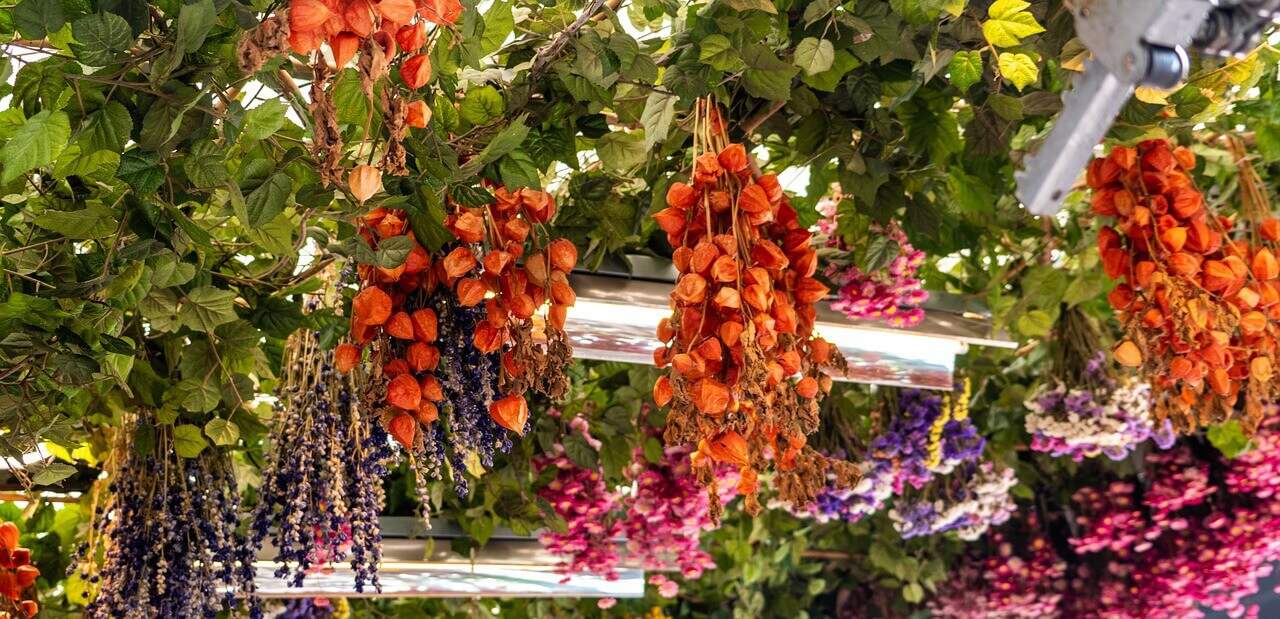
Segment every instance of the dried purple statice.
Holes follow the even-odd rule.
[[[78,563],[81,579],[97,585],[97,597],[88,603],[84,616],[92,619],[215,618],[222,611],[235,610],[238,596],[246,596],[250,614],[261,615],[259,604],[254,594],[254,553],[237,530],[239,515],[239,495],[227,453],[209,447],[193,458],[183,458],[177,455],[173,426],[137,418],[117,432],[111,455],[105,466],[107,477],[94,488],[95,514],[88,543],[82,546]]]
[[[290,338],[285,352],[282,388],[271,435],[271,450],[251,523],[253,547],[258,550],[269,537],[278,554],[276,576],[287,580],[291,586],[302,586],[307,574],[325,565],[349,557],[359,592],[369,583],[380,590],[376,573],[380,558],[381,533],[378,518],[384,503],[382,480],[392,453],[386,433],[374,415],[368,414],[356,388],[362,376],[358,370],[342,375],[334,370],[331,351],[323,349],[315,332],[299,331]]]

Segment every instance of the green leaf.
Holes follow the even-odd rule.
[[[217,19],[217,13],[212,0],[200,0],[196,2],[183,4],[178,16],[176,28],[177,32],[177,54],[181,56],[195,52],[202,46],[209,32],[216,23]]]
[[[178,313],[178,318],[183,325],[193,330],[210,332],[220,325],[236,320],[237,316],[234,309],[235,292],[206,286],[195,289],[188,293]]]
[[[144,153],[135,149],[124,152],[117,173],[120,179],[124,181],[140,194],[150,194],[156,192],[163,183],[165,178],[164,169],[158,165],[158,157],[153,153]]]
[[[978,51],[959,51],[952,58],[948,65],[948,73],[951,83],[962,92],[966,92],[974,84],[978,83],[981,79],[983,71],[982,53]]]
[[[77,472],[75,466],[60,462],[50,462],[48,463],[39,463],[28,467],[27,473],[31,475],[32,483],[41,486],[46,486],[56,484],[68,478]]]
[[[241,131],[242,135],[252,140],[262,140],[276,133],[284,124],[287,105],[279,99],[271,99],[247,111],[244,116],[244,123]]]
[[[790,98],[792,90],[791,86],[792,80],[801,70],[777,58],[771,49],[761,44],[753,44],[746,47],[743,57],[747,67],[743,74],[743,85],[749,94],[755,97],[784,102]]]
[[[802,40],[796,47],[793,60],[793,64],[803,70],[806,75],[814,75],[829,70],[833,65],[835,53],[833,44],[828,40],[809,37]]]
[[[1207,437],[1212,445],[1220,451],[1226,458],[1235,458],[1247,452],[1251,447],[1249,438],[1245,436],[1238,420],[1233,419],[1211,426],[1207,432]]]
[[[398,235],[380,241],[376,254],[375,262],[380,268],[393,269],[403,264],[412,250],[415,243],[406,235]]]
[[[275,172],[266,182],[250,193],[245,200],[245,207],[247,218],[243,223],[248,226],[254,228],[264,225],[272,220],[283,211],[286,202],[292,189],[292,178],[283,172]]]
[[[236,445],[240,437],[240,431],[237,425],[228,420],[218,418],[214,418],[207,423],[204,428],[205,434],[212,440],[215,445],[224,446]]]
[[[198,188],[213,188],[225,186],[229,179],[226,167],[226,153],[221,147],[209,140],[202,140],[192,145],[191,150],[183,162],[183,168],[189,180]]]
[[[132,128],[132,120],[127,109],[120,103],[116,101],[109,101],[99,109],[89,114],[86,120],[85,132],[80,139],[86,140],[93,150],[109,150],[120,152],[129,139]]]
[[[1017,324],[1018,330],[1024,335],[1030,337],[1046,337],[1050,332],[1054,323],[1054,318],[1046,311],[1037,309],[1028,312],[1019,317]]]
[[[1002,93],[997,93],[991,95],[988,99],[988,105],[995,111],[997,115],[1006,120],[1013,121],[1019,121],[1024,117],[1022,100]]]
[[[512,152],[524,142],[529,133],[529,129],[525,123],[526,115],[522,115],[509,123],[491,139],[474,159],[461,167],[455,176],[455,180],[468,180],[478,172],[483,166],[493,162]]]
[[[494,87],[488,85],[470,88],[460,106],[459,111],[462,119],[474,125],[485,124],[490,120],[501,116],[505,110],[505,103],[502,96]]]
[[[1001,75],[1016,86],[1020,90],[1039,81],[1039,70],[1034,60],[1028,54],[1011,52],[1003,52],[999,54],[998,64]]]
[[[504,185],[511,189],[529,187],[536,188],[541,187],[540,170],[526,151],[516,151],[509,154],[498,161],[499,174]]]
[[[596,451],[588,444],[583,436],[579,433],[574,432],[569,434],[562,439],[562,443],[564,447],[566,456],[576,464],[583,468],[590,469],[596,468],[598,455]]]
[[[14,83],[13,94],[14,101],[20,101],[25,114],[29,116],[34,115],[37,109],[50,110],[60,108],[62,99],[68,88],[66,73],[79,70],[74,65],[58,58],[50,58],[45,60],[28,64],[19,70]]]
[[[175,451],[179,457],[192,458],[198,457],[208,445],[201,432],[200,428],[191,424],[182,424],[173,428],[173,442]]]
[[[646,100],[645,107],[641,115],[641,122],[645,130],[644,139],[644,145],[646,149],[651,149],[657,143],[665,140],[675,117],[675,107],[678,99],[675,95],[655,91],[649,94]]]
[[[936,21],[943,10],[946,0],[890,0],[890,4],[894,11],[901,15],[909,24],[922,25]]]
[[[902,593],[903,599],[909,603],[915,604],[921,602],[924,597],[924,591],[922,586],[917,582],[911,582],[902,589]]]
[[[114,178],[120,159],[120,155],[113,151],[107,150],[85,151],[87,144],[73,143],[60,154],[55,163],[53,173],[55,178],[64,179],[71,176],[76,176],[109,182]]]
[[[68,117],[65,112],[45,110],[28,119],[0,150],[0,161],[3,165],[3,172],[0,176],[0,183],[8,183],[21,175],[34,169],[52,163],[65,147],[70,137],[70,126]]]
[[[755,10],[775,15],[779,12],[771,0],[723,0],[725,5],[736,11],[746,11]]]
[[[722,34],[710,34],[699,41],[699,62],[721,71],[736,71],[741,69],[745,66],[738,51],[734,48],[731,41]]]
[[[802,81],[812,88],[826,92],[834,92],[840,82],[848,72],[860,66],[861,62],[851,53],[845,50],[835,50],[832,66],[827,70],[814,75],[801,75]]]
[[[111,65],[119,54],[129,49],[133,43],[133,36],[128,23],[121,17],[112,13],[97,13],[81,17],[72,24],[72,32],[77,44],[73,46],[77,58],[85,65],[98,67]]]
[[[36,40],[43,39],[50,33],[54,33],[60,30],[66,22],[61,2],[56,0],[22,0],[12,11],[13,24],[24,38]]]
[[[597,140],[596,150],[601,162],[605,167],[615,171],[623,172],[628,171],[638,166],[645,161],[649,150],[645,145],[645,137],[640,133],[631,133],[623,131],[614,131]]]
[[[115,230],[118,224],[115,214],[111,209],[98,202],[93,202],[83,209],[72,211],[48,210],[36,217],[34,223],[39,227],[51,230],[71,239],[100,239],[110,236]]]
[[[1013,47],[1021,44],[1021,39],[1044,31],[1044,29],[1027,10],[1029,3],[1023,0],[998,0],[989,7],[988,18],[982,25],[983,34],[987,41],[997,47]]]
[[[196,269],[194,264],[179,261],[174,253],[170,252],[156,256],[147,259],[147,264],[151,269],[151,278],[153,286],[162,287],[179,286],[185,284],[194,277]]]

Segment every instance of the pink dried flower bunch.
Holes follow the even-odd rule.
[[[620,495],[608,487],[600,470],[580,467],[566,456],[563,445],[556,443],[553,454],[539,456],[534,459],[535,469],[540,473],[550,466],[557,470],[554,479],[538,491],[538,495],[547,501],[566,524],[565,532],[546,531],[539,538],[546,550],[562,558],[556,572],[565,575],[566,583],[570,574],[587,572],[601,575],[610,580],[617,579],[616,567],[620,559],[616,540],[622,533],[623,525],[612,516],[620,504]],[[576,418],[569,423],[572,429],[581,433],[594,448],[599,449],[600,442],[590,435],[586,420]]]
[[[897,223],[892,221],[885,225],[871,223],[872,236],[886,236],[897,245],[897,253],[885,267],[871,272],[865,272],[852,262],[849,256],[850,250],[845,241],[837,232],[837,198],[820,201],[817,207],[823,217],[816,225],[818,233],[815,238],[827,248],[821,252],[830,263],[825,272],[826,277],[838,287],[837,299],[830,304],[833,309],[855,319],[881,320],[893,327],[908,328],[919,325],[924,320],[924,310],[920,307],[929,297],[916,273],[927,257],[924,252],[916,249],[910,244],[905,233]]]
[[[941,583],[936,597],[929,604],[929,609],[936,619],[1052,619],[1059,616],[1058,606],[1066,586],[1066,564],[1060,560],[1047,539],[1038,529],[1038,520],[1033,512],[1023,524],[1031,532],[1027,536],[1014,525],[991,533],[987,544],[964,560],[950,578]]]
[[[666,449],[661,463],[655,465],[647,462],[642,450],[637,450],[629,472],[634,481],[633,492],[624,502],[626,507],[624,526],[630,555],[638,560],[646,570],[662,569],[674,563],[684,578],[699,579],[705,569],[714,569],[715,564],[710,555],[700,545],[701,533],[715,528],[710,512],[708,495],[694,477],[687,447],[672,446]]]

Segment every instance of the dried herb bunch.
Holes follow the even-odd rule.
[[[270,437],[270,449],[251,523],[252,544],[257,550],[268,537],[278,553],[276,576],[295,586],[302,586],[306,575],[347,557],[355,574],[355,591],[362,592],[369,583],[380,591],[377,575],[381,552],[379,515],[385,502],[382,481],[392,454],[388,437],[371,408],[361,398],[366,377],[359,370],[341,374],[334,369],[333,352],[322,345],[316,332],[302,329],[291,336],[286,344],[278,405]]]
[[[1127,336],[1113,351],[1120,364],[1138,369],[1154,389],[1154,415],[1157,421],[1171,420],[1178,431],[1186,432],[1233,417],[1242,407],[1246,432],[1252,433],[1264,417],[1264,403],[1274,399],[1277,325],[1280,314],[1280,265],[1275,254],[1280,236],[1280,221],[1263,218],[1260,207],[1246,208],[1239,220],[1214,213],[1191,177],[1197,161],[1191,150],[1160,139],[1140,143],[1137,148],[1115,147],[1108,157],[1095,160],[1088,170],[1088,183],[1093,191],[1092,203],[1095,214],[1115,218],[1115,225],[1100,229],[1098,242],[1107,276],[1123,281],[1108,295]],[[1243,184],[1249,185],[1248,174],[1241,174]]]
[[[692,458],[701,481],[714,490],[714,463],[729,463],[739,468],[748,512],[758,513],[758,474],[774,467],[779,499],[793,504],[806,505],[825,487],[828,472],[834,472],[841,487],[856,482],[856,466],[828,458],[807,446],[807,437],[818,429],[818,402],[832,385],[823,368],[839,368],[844,360],[834,346],[814,334],[815,306],[829,290],[813,277],[818,266],[809,231],[801,226],[774,174],[755,177],[744,145],[730,143],[718,108],[708,100],[699,100],[693,114],[692,184],[677,181],[668,188],[666,208],[654,216],[676,249],[672,259],[681,274],[671,295],[672,317],[661,322],[657,335],[663,346],[655,351],[655,365],[671,370],[656,383],[654,397],[659,406],[671,406],[664,437],[669,445],[696,445]]]
[[[240,502],[229,456],[222,450],[206,448],[192,454],[172,425],[159,423],[149,415],[128,420],[116,432],[104,469],[107,476],[93,487],[93,519],[86,543],[82,545],[76,566],[83,580],[96,584],[97,596],[88,603],[84,616],[95,619],[118,618],[208,618],[236,608],[238,596],[247,596],[250,615],[261,616],[261,608],[254,594],[254,553],[244,536],[237,532]]]

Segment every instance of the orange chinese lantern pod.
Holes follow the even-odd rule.
[[[818,394],[819,386],[817,380],[812,377],[805,377],[796,383],[796,390],[799,395],[803,397],[812,399]]]
[[[444,401],[445,397],[440,382],[434,375],[428,374],[420,382],[420,388],[423,400],[434,402]]]
[[[1142,366],[1142,354],[1139,348],[1131,341],[1126,340],[1117,345],[1113,352],[1113,356],[1117,362],[1124,366],[1136,368]]]
[[[438,419],[438,408],[434,403],[424,400],[419,407],[414,413],[414,417],[417,422],[424,426],[430,425]]]
[[[664,375],[659,377],[655,382],[653,389],[653,398],[657,406],[664,407],[670,402],[674,394],[669,377]]]
[[[328,41],[334,57],[334,64],[337,69],[341,69],[347,65],[356,54],[359,48],[360,42],[360,37],[353,33],[349,32],[343,32],[330,37]]]
[[[413,337],[418,341],[426,343],[431,343],[435,342],[438,336],[438,320],[435,311],[429,308],[422,308],[414,311],[411,317],[413,332]]]
[[[527,403],[522,395],[511,395],[493,402],[490,407],[490,414],[493,420],[500,426],[523,436],[529,413]]]
[[[417,433],[417,422],[411,414],[402,413],[394,416],[387,422],[387,429],[389,434],[406,449],[412,449]]]
[[[452,216],[446,221],[446,225],[454,236],[464,243],[477,243],[484,239],[485,229],[484,218],[475,212],[468,210],[464,210],[456,215]]]
[[[358,202],[363,203],[382,190],[381,171],[374,166],[362,164],[354,168],[349,175],[348,184],[351,192]]]
[[[709,456],[718,462],[743,467],[750,465],[750,458],[748,445],[741,435],[734,431],[727,431],[711,439],[707,444]]]
[[[750,174],[750,163],[745,148],[742,144],[735,143],[729,145],[719,152],[717,159],[721,167],[736,174]]]
[[[698,198],[698,193],[693,187],[683,182],[678,181],[671,184],[668,188],[666,195],[666,204],[673,209],[677,209],[680,211],[686,211],[693,208],[697,204]],[[681,214],[681,224],[685,220]]]
[[[418,100],[409,103],[406,109],[406,122],[410,127],[417,128],[426,128],[432,117],[432,111],[425,101]]]
[[[402,410],[416,410],[420,404],[421,392],[418,381],[410,374],[400,374],[392,379],[387,385],[386,403]]]
[[[482,281],[472,278],[463,278],[458,281],[455,287],[455,291],[459,304],[464,307],[473,307],[478,305],[483,302],[488,290]]]
[[[20,530],[15,523],[7,521],[0,523],[0,548],[10,553],[19,547]]]
[[[359,364],[361,357],[361,350],[358,346],[348,343],[338,344],[334,352],[334,367],[339,373],[346,374]]]
[[[1273,376],[1273,366],[1269,358],[1264,357],[1255,357],[1250,362],[1249,368],[1250,378],[1257,381],[1264,382],[1269,382]]]
[[[411,89],[418,89],[425,85],[431,80],[432,74],[432,68],[429,56],[428,54],[420,54],[409,58],[401,63],[399,70],[399,74],[407,86]]]
[[[388,320],[384,327],[387,334],[399,339],[407,340],[411,340],[415,339],[414,327],[411,319],[406,312],[401,311],[393,314]]]
[[[1266,240],[1274,242],[1280,241],[1280,218],[1270,217],[1262,220],[1259,225],[1259,229],[1262,235]]]
[[[426,42],[427,36],[425,22],[421,22],[403,26],[397,30],[396,37],[396,42],[400,49],[407,53],[417,52]]]
[[[695,406],[705,415],[718,416],[726,412],[730,405],[732,398],[728,389],[724,385],[713,379],[703,378],[696,383],[693,388]]]
[[[1262,281],[1273,280],[1280,276],[1280,263],[1269,249],[1263,248],[1254,253],[1251,268],[1251,272],[1255,278]]]
[[[414,342],[405,350],[405,362],[412,368],[414,372],[419,372],[435,370],[439,364],[440,356],[439,350],[435,347],[421,342]]]
[[[443,260],[444,272],[450,279],[461,277],[472,271],[476,267],[478,263],[473,252],[468,247],[457,247],[448,253]]]
[[[367,325],[381,325],[387,321],[391,314],[392,304],[390,296],[380,288],[374,287],[367,287],[359,292],[353,299],[353,318],[355,322]]]

